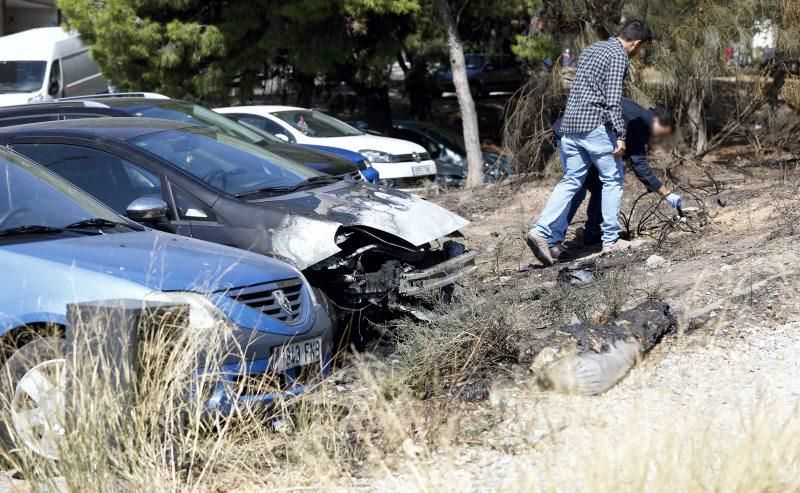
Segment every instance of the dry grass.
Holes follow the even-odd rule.
[[[201,402],[189,392],[198,349],[205,348],[204,365],[212,369],[221,353],[207,349],[218,346],[225,333],[155,339],[143,353],[147,379],[141,382],[134,406],[99,381],[94,373],[89,386],[78,385],[82,397],[76,427],[59,443],[60,462],[46,461],[22,449],[2,456],[43,492],[66,486],[69,490],[116,491],[254,491],[266,489],[320,489],[371,484],[422,492],[440,488],[451,491],[469,487],[457,465],[465,447],[496,448],[493,432],[465,436],[465,429],[475,410],[461,406],[429,406],[414,396],[435,396],[513,353],[519,332],[536,324],[528,305],[506,291],[489,297],[466,293],[467,309],[453,311],[431,324],[403,324],[397,328],[401,341],[393,358],[382,362],[355,358],[356,381],[345,394],[326,384],[315,392],[288,402],[280,402],[267,413],[242,405],[234,408],[232,419],[204,419]],[[689,396],[683,404],[662,410],[666,421],[654,427],[646,407],[656,405],[646,400],[616,418],[627,422],[629,434],[621,436],[596,425],[597,418],[590,401],[582,400],[573,405],[560,400],[534,406],[537,421],[571,436],[571,440],[548,438],[514,447],[512,461],[497,482],[516,490],[660,491],[665,490],[796,490],[800,469],[800,421],[796,412],[765,405],[744,414],[737,429],[704,412],[700,396]],[[496,431],[497,421],[517,418],[515,410],[501,406],[483,417],[486,429]],[[541,449],[545,446],[550,461],[542,462]]]

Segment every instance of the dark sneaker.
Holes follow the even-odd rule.
[[[526,237],[526,242],[536,258],[545,266],[553,266],[554,261],[551,255],[549,245],[546,239],[538,235],[534,230],[530,230]]]
[[[549,252],[552,259],[556,262],[569,262],[575,259],[574,253],[570,251],[568,247],[563,244],[559,244],[548,248]]]

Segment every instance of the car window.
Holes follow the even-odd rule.
[[[118,213],[125,214],[129,204],[138,198],[145,197],[162,198],[161,181],[155,174],[111,153],[78,145],[54,144],[14,144],[13,149],[59,175],[99,200]]]
[[[43,88],[47,62],[38,60],[34,61],[5,61],[0,61],[0,93],[26,93],[38,91]]]
[[[133,139],[131,143],[206,183],[213,188],[223,193],[231,195],[269,188],[288,187],[296,185],[312,177],[323,176],[319,172],[274,154],[261,147],[200,127],[187,127],[187,128],[150,133]]]
[[[441,142],[445,146],[460,154],[466,155],[466,149],[463,138],[458,134],[453,132],[448,129],[436,126],[431,126],[427,128],[427,133],[431,135],[435,139]]]
[[[49,95],[57,98],[62,89],[61,84],[61,66],[59,60],[54,60],[51,65],[47,89]]]
[[[100,218],[115,222],[122,223],[122,219],[107,208],[70,184],[20,156],[5,150],[0,150],[0,232],[7,233],[14,228],[37,226],[56,228],[62,228],[80,221],[93,218]],[[120,224],[104,232],[127,232],[138,230],[134,225]],[[25,239],[35,240],[53,239],[58,237],[36,235]]]
[[[485,57],[481,55],[467,54],[465,58],[466,69],[478,69],[484,66],[485,61]]]
[[[217,216],[210,207],[192,195],[176,185],[171,184],[172,193],[175,200],[179,219],[183,220],[213,222],[218,222]]]
[[[271,140],[276,139],[265,135],[261,132],[248,128],[220,114],[196,104],[181,101],[169,100],[156,103],[140,104],[129,106],[120,106],[116,108],[132,116],[163,119],[188,123],[203,126],[215,131],[252,143],[258,144],[267,138]]]
[[[287,136],[291,140],[295,140],[286,129],[280,124],[263,116],[248,114],[228,114],[228,116],[233,118],[240,123],[247,124],[275,136],[279,134]]]
[[[404,140],[411,141],[424,147],[432,159],[437,159],[440,152],[438,145],[434,142],[426,137],[416,132],[409,130],[401,129],[396,131],[395,137]]]
[[[308,110],[287,110],[273,113],[274,116],[287,123],[301,133],[313,137],[322,138],[333,137],[354,136],[363,135],[362,132],[347,124],[337,119],[316,111]]]

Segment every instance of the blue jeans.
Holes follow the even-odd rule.
[[[573,200],[583,189],[588,172],[593,166],[597,169],[602,187],[601,209],[603,218],[602,231],[603,245],[611,245],[619,239],[620,227],[618,217],[620,209],[623,189],[624,171],[622,161],[612,156],[616,142],[615,136],[604,126],[600,126],[588,132],[563,135],[559,143],[559,149],[565,174],[550,196],[546,205],[533,229],[540,236],[546,239],[551,246],[562,242],[565,236]]]

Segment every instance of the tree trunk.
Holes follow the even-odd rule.
[[[455,18],[448,0],[435,0],[436,8],[446,30],[450,54],[450,58],[453,80],[462,117],[463,133],[467,153],[468,169],[466,184],[467,189],[482,186],[484,177],[483,168],[483,159],[480,142],[477,112],[470,88],[466,70],[463,46],[459,35]]]
[[[686,114],[689,125],[693,133],[693,140],[694,154],[699,155],[704,152],[708,140],[707,129],[705,122],[705,117],[702,105],[702,95],[692,94],[688,98],[686,109]]]

